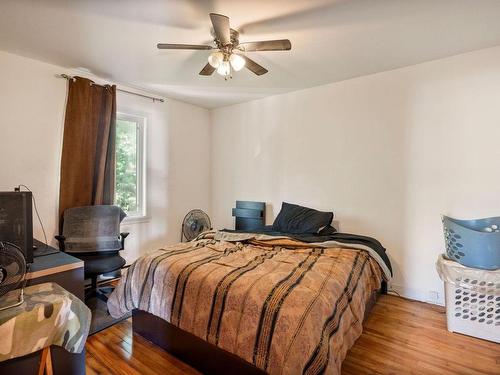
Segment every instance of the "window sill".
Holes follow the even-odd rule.
[[[128,217],[124,218],[121,224],[124,225],[140,223],[146,223],[150,221],[150,217],[146,216],[126,216]]]

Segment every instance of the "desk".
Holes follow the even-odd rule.
[[[43,249],[46,245],[39,241],[34,240],[34,244],[39,248],[34,255],[34,259],[26,276],[27,282],[27,286],[50,282],[56,283],[83,301],[84,301],[84,264],[81,260],[51,247]],[[72,354],[61,348],[53,345],[51,348],[54,375],[75,374],[85,374],[85,351],[79,354]],[[0,374],[30,375],[35,374],[38,368],[41,357],[41,351],[23,357],[10,360],[4,362],[0,362]],[[36,256],[39,249],[41,253],[49,253],[46,255]]]
[[[79,259],[49,246],[49,249],[45,249],[45,244],[34,239],[34,243],[38,248],[35,252],[34,259],[26,276],[28,286],[48,282],[55,282],[68,291],[83,301],[84,301],[84,263]],[[47,255],[37,256],[37,251],[49,253]]]

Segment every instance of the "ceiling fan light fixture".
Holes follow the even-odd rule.
[[[208,62],[212,67],[217,68],[218,68],[223,61],[224,57],[223,53],[221,51],[217,51],[212,53],[211,53],[208,58]]]
[[[230,75],[231,69],[231,67],[229,61],[225,60],[227,61],[222,61],[217,68],[217,73],[222,76],[226,77]]]
[[[210,50],[214,51],[208,57],[208,61],[198,74],[202,76],[210,76],[215,72],[223,76],[227,80],[232,79],[232,71],[239,71],[245,67],[256,75],[261,76],[269,72],[268,70],[244,54],[248,52],[273,51],[287,51],[291,50],[291,42],[287,39],[268,40],[247,42],[240,43],[238,31],[230,27],[229,17],[221,14],[211,13],[209,15],[212,25],[212,31],[213,43],[207,44],[184,44],[158,43],[157,48],[161,50],[196,50],[201,51]]]
[[[238,54],[232,53],[229,59],[231,66],[235,71],[239,71],[244,67],[246,62],[244,58]]]

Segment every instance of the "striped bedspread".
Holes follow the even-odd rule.
[[[380,267],[367,251],[353,249],[313,247],[309,244],[289,240],[231,242],[208,238],[166,247],[150,253],[140,258],[130,267],[109,299],[108,306],[111,315],[117,317],[136,308],[147,311],[213,344],[238,356],[271,374],[340,374],[341,364],[347,352],[361,334],[365,305],[373,291],[380,286],[382,275]]]

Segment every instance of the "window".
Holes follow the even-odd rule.
[[[119,206],[126,212],[129,219],[142,218],[146,217],[145,200],[145,154],[144,150],[146,117],[137,115],[117,112],[116,129],[116,137],[115,196],[115,204]]]

